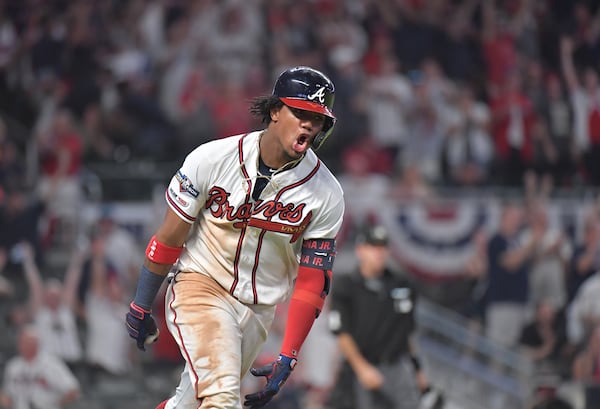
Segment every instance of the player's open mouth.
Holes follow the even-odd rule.
[[[302,153],[307,150],[309,146],[310,136],[311,135],[305,134],[300,134],[294,143],[293,148],[297,153]]]

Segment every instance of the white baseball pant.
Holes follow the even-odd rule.
[[[234,409],[242,409],[240,393],[241,378],[245,375],[261,350],[274,317],[275,306],[248,306],[238,301],[211,278],[203,274],[192,272],[178,272],[170,283],[166,297],[166,316],[168,328],[178,344],[186,364],[174,396],[169,399],[165,409],[195,409],[199,408]]]

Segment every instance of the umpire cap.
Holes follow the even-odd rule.
[[[371,224],[364,227],[357,237],[357,244],[367,244],[377,246],[387,246],[389,241],[389,236],[388,231],[386,227],[380,224]]]

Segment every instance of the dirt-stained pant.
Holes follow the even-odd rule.
[[[265,341],[274,316],[275,307],[250,307],[241,303],[209,277],[198,273],[180,272],[174,278],[168,288],[166,298],[166,316],[168,328],[178,344],[186,364],[174,396],[169,399],[165,409],[195,409],[199,408],[232,409],[241,409],[240,387],[241,379],[247,372],[259,353]]]

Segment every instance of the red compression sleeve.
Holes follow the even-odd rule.
[[[282,354],[289,357],[296,357],[314,322],[323,307],[324,301],[328,287],[329,275],[331,272],[305,266],[301,266],[298,271],[298,275],[293,293],[289,304],[287,322],[281,350]]]

